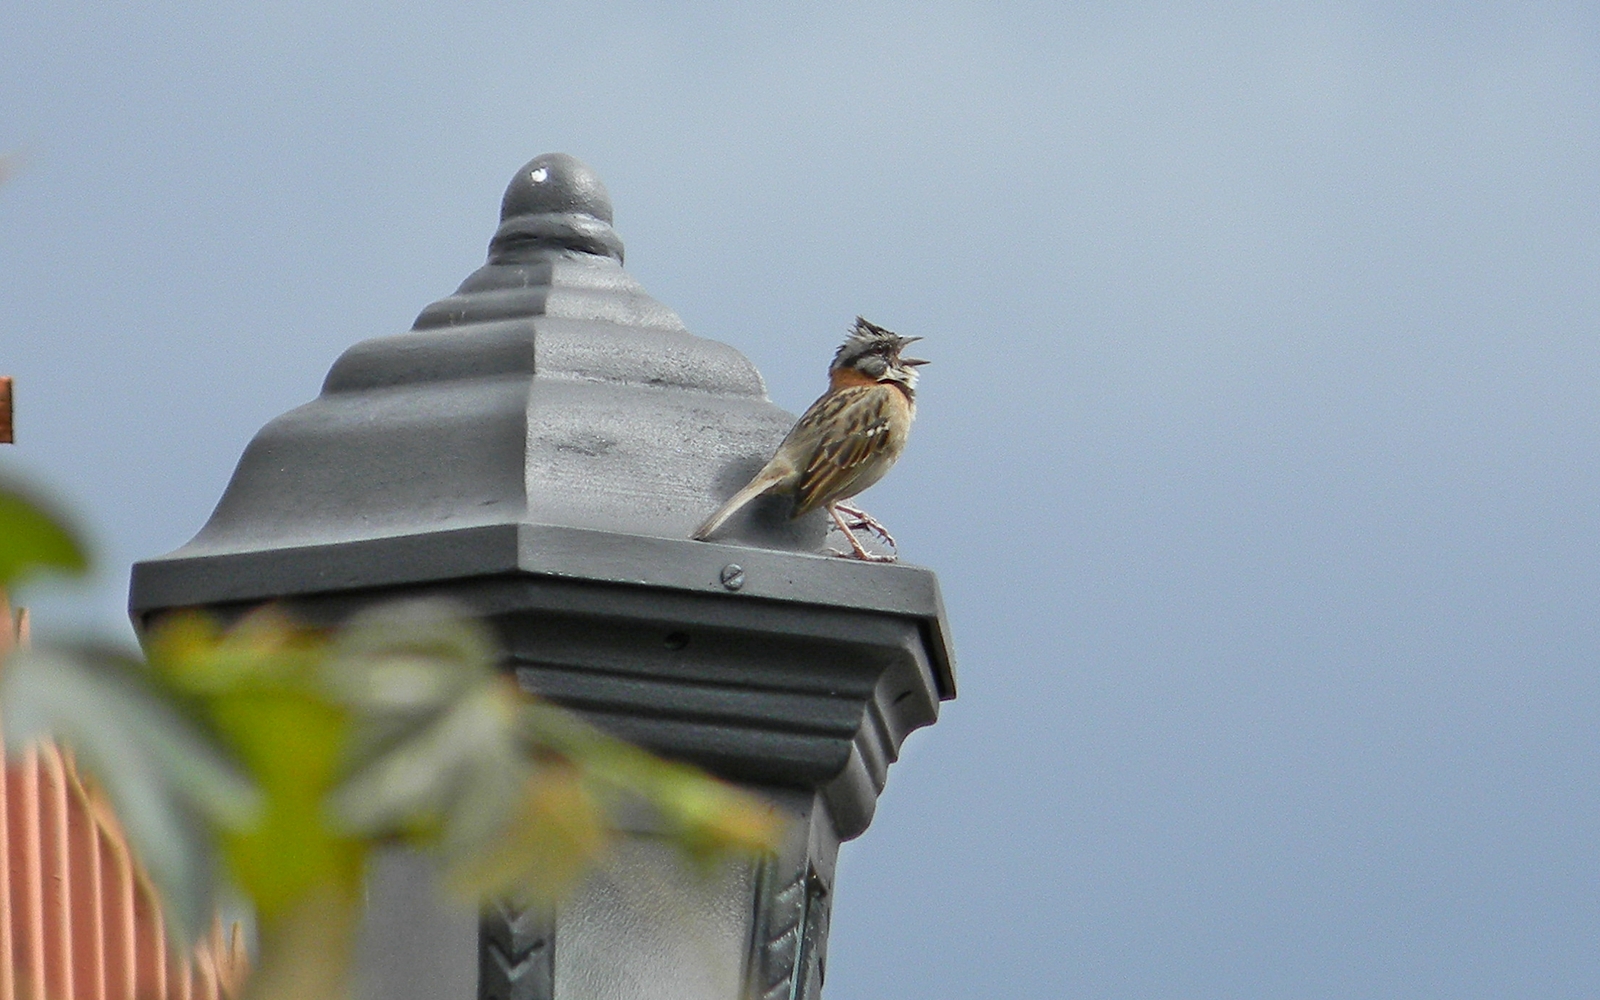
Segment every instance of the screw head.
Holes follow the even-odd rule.
[[[745,579],[745,571],[740,565],[730,563],[722,568],[720,575],[721,582],[725,588],[731,591],[737,591],[743,586]]]

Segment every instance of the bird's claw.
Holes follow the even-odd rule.
[[[882,524],[861,509],[845,503],[837,503],[828,508],[837,527],[850,543],[852,552],[838,552],[829,548],[830,553],[842,557],[851,557],[870,562],[894,562],[898,560],[897,545],[893,537]],[[859,528],[869,531],[895,551],[882,554],[869,552],[853,532]]]
[[[863,529],[871,532],[892,548],[897,548],[897,542],[885,526],[863,510],[850,504],[838,503],[836,507],[841,513],[852,519],[849,527],[853,530]]]

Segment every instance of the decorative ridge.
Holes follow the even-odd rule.
[[[573,214],[557,214],[509,219],[502,223],[491,241],[488,258],[489,263],[497,265],[525,263],[546,256],[551,252],[572,252],[611,257],[620,263],[624,257],[623,243],[609,224],[585,215]]]

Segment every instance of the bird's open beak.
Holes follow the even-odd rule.
[[[924,338],[919,336],[905,337],[903,336],[898,338],[898,343],[897,350],[902,350],[907,346]],[[907,366],[917,366],[929,363],[928,361],[920,359],[914,359],[900,358],[900,363]]]

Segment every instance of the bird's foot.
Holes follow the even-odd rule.
[[[840,552],[830,549],[831,554],[843,557],[850,557],[871,562],[897,562],[897,547],[893,538],[883,526],[860,509],[846,504],[838,503],[829,505],[828,510],[835,523],[851,546],[851,552]],[[888,553],[876,553],[869,551],[855,534],[853,529],[861,529],[870,531],[896,551]]]
[[[863,510],[851,504],[836,503],[837,509],[851,519],[850,528],[858,530],[867,530],[878,536],[884,543],[897,550],[897,542],[884,525]]]

